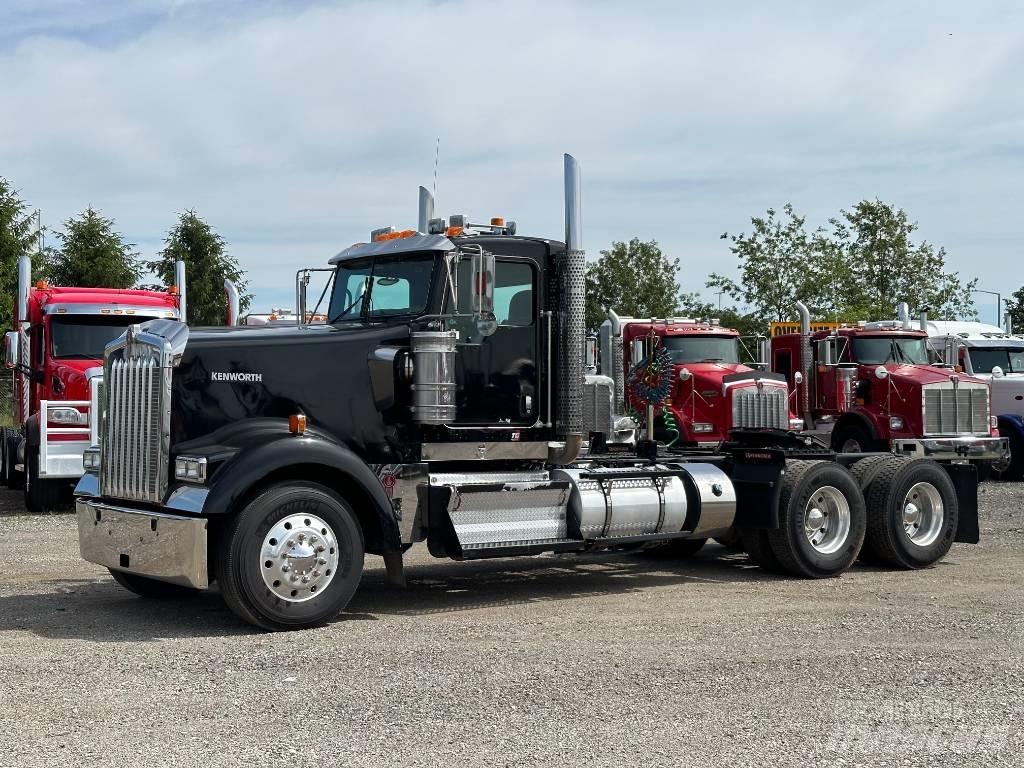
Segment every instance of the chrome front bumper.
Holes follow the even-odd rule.
[[[79,498],[76,503],[80,550],[83,559],[108,568],[189,587],[202,588],[209,586],[208,569],[208,520],[114,506],[95,499]]]
[[[938,461],[949,460],[994,461],[1004,459],[1009,456],[1008,438],[962,436],[960,437],[944,437],[913,439],[899,439],[893,441],[893,450],[902,455],[931,458]]]

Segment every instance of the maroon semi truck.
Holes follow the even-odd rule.
[[[1005,439],[999,438],[996,421],[991,415],[989,386],[985,381],[930,362],[926,332],[912,325],[905,305],[899,309],[900,321],[864,322],[827,331],[811,332],[809,311],[798,301],[802,332],[774,336],[770,341],[771,369],[784,377],[794,389],[807,432],[827,436],[833,450],[847,454],[889,449],[906,455],[981,463],[999,460],[1007,449]]]
[[[600,332],[601,359],[613,361],[612,365],[602,365],[602,373],[612,379],[620,412],[631,411],[643,416],[645,408],[626,383],[628,372],[645,357],[645,344],[653,334],[672,359],[673,382],[667,402],[655,407],[655,431],[665,442],[682,447],[713,448],[727,440],[731,429],[772,429],[785,431],[803,428],[803,420],[791,412],[789,390],[783,376],[753,368],[741,362],[741,339],[738,331],[721,326],[717,320],[685,318],[646,319],[619,316],[610,310]]]

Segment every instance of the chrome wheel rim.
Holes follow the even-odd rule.
[[[940,494],[935,486],[925,481],[912,486],[904,498],[901,509],[902,523],[906,534],[912,543],[919,546],[929,546],[939,538],[944,523],[944,505]]]
[[[265,584],[270,592],[286,602],[299,603],[312,599],[325,590],[334,577],[339,563],[338,547],[336,537],[330,525],[320,517],[310,514],[295,514],[282,518],[273,525],[264,538],[260,553],[260,570]]]
[[[804,512],[804,528],[806,537],[813,548],[821,554],[833,554],[841,549],[847,541],[851,526],[851,514],[849,502],[844,494],[838,489],[832,486],[824,486],[814,491],[807,502]]]

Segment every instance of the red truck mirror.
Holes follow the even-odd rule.
[[[19,358],[20,344],[19,333],[16,331],[10,331],[5,333],[4,338],[4,354],[5,364],[7,368],[11,369],[16,368],[20,361]]]

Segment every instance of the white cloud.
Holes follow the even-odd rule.
[[[88,24],[81,3],[49,1],[37,17],[15,2],[0,55],[0,173],[13,179],[53,223],[93,203],[147,251],[154,251],[177,211],[193,206],[222,232],[249,271],[260,304],[289,302],[288,283],[297,266],[317,263],[380,224],[414,222],[415,186],[431,179],[435,136],[441,136],[440,210],[516,217],[522,230],[557,237],[561,228],[560,152],[571,151],[584,163],[586,245],[592,254],[614,238],[655,237],[685,263],[685,288],[698,288],[709,270],[729,268],[732,258],[717,239],[722,230],[742,230],[749,216],[790,200],[816,222],[863,197],[889,198],[921,221],[924,236],[949,248],[953,266],[988,283],[1003,281],[1016,258],[1016,213],[1021,207],[1023,105],[1017,80],[1023,61],[1024,13],[1013,4],[862,3],[842,8],[798,2],[755,4],[540,2],[353,2],[307,6],[163,2],[101,3]]]

